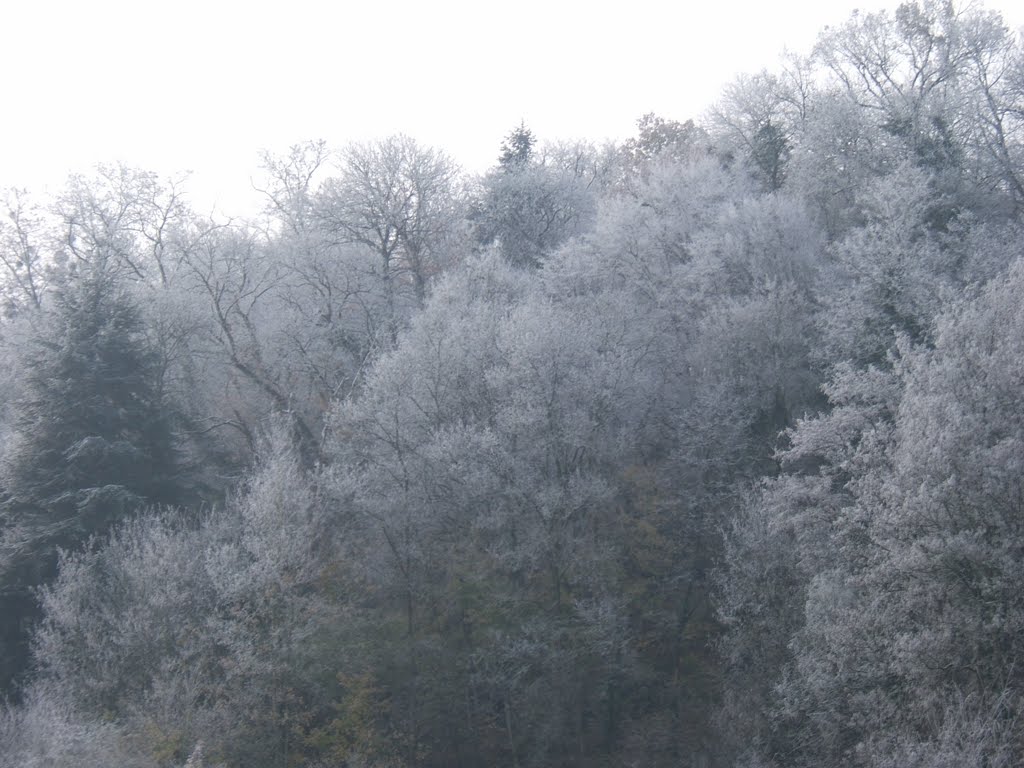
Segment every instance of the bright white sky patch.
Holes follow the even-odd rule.
[[[679,120],[700,116],[736,74],[774,67],[783,48],[808,52],[822,26],[844,22],[855,5],[865,11],[895,6],[896,2],[767,2],[727,0],[688,3],[642,0],[615,4],[554,0],[494,4],[453,0],[371,2],[195,2],[10,0],[0,12],[0,67],[5,108],[0,125],[0,186],[58,187],[69,172],[115,160],[167,174],[192,169],[192,199],[201,206],[219,205],[230,213],[251,207],[256,197],[250,186],[262,147],[278,152],[304,139],[324,138],[333,146],[402,131],[427,144],[443,147],[468,170],[481,171],[494,163],[503,137],[523,119],[539,138],[621,139],[634,133],[636,119],[648,111]],[[1003,0],[985,6],[1001,10],[1011,27],[1021,23],[1020,13]]]

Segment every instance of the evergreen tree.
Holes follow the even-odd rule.
[[[13,443],[8,446],[4,470],[4,496],[0,511],[0,596],[7,619],[0,642],[0,686],[7,687],[26,661],[26,631],[36,611],[31,589],[53,578],[58,548],[74,549],[147,504],[171,503],[176,500],[176,459],[172,431],[162,400],[154,353],[147,346],[139,310],[108,274],[98,271],[68,282],[56,296],[54,310],[43,319],[21,362],[25,371],[24,394],[17,404]]]
[[[527,165],[532,158],[532,151],[537,139],[522,121],[520,125],[514,129],[503,141],[501,147],[501,153],[499,157],[499,163],[503,171],[509,172],[519,169]]]

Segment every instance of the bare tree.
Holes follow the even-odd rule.
[[[361,244],[375,254],[391,318],[392,337],[396,334],[396,293],[403,282],[411,285],[416,306],[422,305],[430,278],[441,269],[457,242],[462,207],[457,166],[443,152],[422,146],[407,136],[398,135],[370,144],[353,144],[340,153],[340,175],[325,182],[318,201],[317,212],[324,229],[336,243]]]
[[[260,153],[261,164],[268,177],[264,187],[255,187],[267,197],[267,212],[279,220],[292,234],[301,235],[308,231],[312,209],[312,199],[315,191],[313,179],[325,166],[329,158],[329,152],[326,142],[322,140],[313,140],[293,145],[286,156],[278,156],[268,152]]]
[[[64,192],[57,200],[55,210],[62,223],[64,252],[74,263],[89,264],[103,263],[106,270],[133,280],[167,285],[180,261],[172,234],[188,217],[180,180],[163,181],[154,173],[118,165],[98,167],[94,177],[77,175],[70,177]]]
[[[22,304],[38,309],[41,305],[45,286],[45,246],[41,240],[45,240],[44,212],[33,204],[25,190],[7,190],[3,206],[3,215],[0,219],[0,261],[6,273],[6,291],[11,310]]]

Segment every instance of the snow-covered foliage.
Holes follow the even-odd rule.
[[[401,135],[333,150],[315,140],[263,158],[266,211],[252,221],[217,221],[189,210],[183,182],[117,166],[74,178],[51,201],[10,190],[0,213],[0,383],[0,685],[10,701],[0,716],[0,765],[443,767],[638,766],[662,767],[1014,766],[1023,763],[1024,543],[1024,262],[1021,255],[1024,87],[1021,46],[993,13],[931,0],[854,18],[823,33],[813,54],[733,82],[701,124],[642,116],[637,136],[618,145],[538,141],[523,123],[506,137],[496,168],[474,180],[442,152]]]

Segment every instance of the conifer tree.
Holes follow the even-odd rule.
[[[53,578],[59,548],[76,549],[94,535],[104,535],[111,526],[147,505],[176,502],[176,460],[172,430],[159,386],[155,356],[146,343],[140,312],[128,296],[102,268],[69,280],[56,295],[52,311],[42,319],[21,361],[25,372],[24,393],[17,405],[13,441],[7,450],[3,470],[3,498],[0,507],[0,600],[7,618],[0,642],[0,686],[6,687],[26,661],[26,632],[36,611],[31,589]]]

